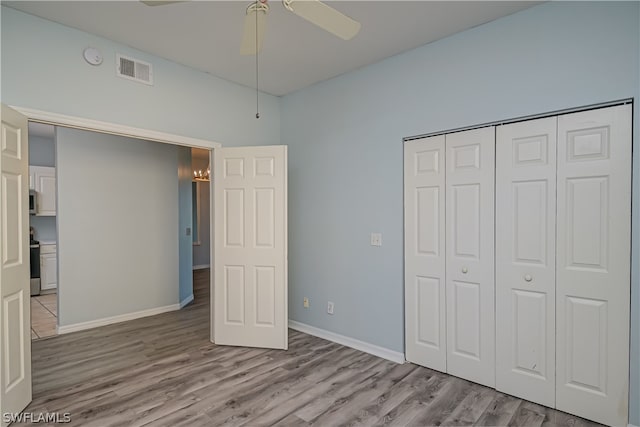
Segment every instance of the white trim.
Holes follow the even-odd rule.
[[[629,422],[628,427],[638,427],[640,426],[636,426],[630,423]]]
[[[197,270],[210,268],[210,264],[202,264],[198,265],[193,265],[193,270]]]
[[[400,364],[405,363],[405,354],[349,337],[332,332],[302,323],[293,320],[289,320],[289,328],[324,339],[374,355]]]
[[[194,295],[192,294],[188,296],[183,300],[179,303],[180,309],[181,309],[194,300]]]
[[[210,222],[209,232],[210,234],[210,260],[210,266],[214,266],[215,248],[215,221],[214,198],[214,191],[215,183],[213,180],[210,186],[209,184]],[[212,271],[210,274],[210,284],[209,282],[210,292],[210,342],[215,343],[214,329],[215,323],[215,318],[214,314],[215,304],[214,295],[215,297],[215,276]],[[209,165],[213,165],[215,150],[209,150]]]
[[[90,329],[98,327],[132,320],[155,315],[167,312],[179,310],[181,308],[180,303],[130,313],[89,321],[68,325],[58,326],[58,334],[63,334]]]
[[[10,107],[14,109],[26,116],[29,120],[56,125],[117,135],[179,145],[209,149],[221,147],[220,143],[157,131],[139,128],[113,123],[43,111],[29,108],[14,106]]]

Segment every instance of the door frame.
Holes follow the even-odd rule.
[[[223,147],[221,143],[148,129],[85,118],[77,116],[66,115],[47,111],[12,105],[7,105],[11,108],[26,116],[28,121],[72,128],[120,136],[146,140],[168,144],[206,149],[209,151],[209,159],[211,165],[213,161],[213,149]],[[213,329],[213,314],[214,275],[210,275],[210,325]],[[214,242],[213,214],[210,214],[210,242]],[[210,185],[210,212],[213,212],[213,185]],[[214,266],[214,250],[210,249],[210,266]]]
[[[421,139],[428,137],[449,134],[469,130],[491,126],[497,126],[550,117],[603,108],[636,103],[634,97],[630,97],[612,101],[592,104],[571,108],[544,112],[542,113],[509,118],[455,128],[435,131],[423,134],[413,135],[402,138],[402,144],[404,148],[404,143],[412,140]]]

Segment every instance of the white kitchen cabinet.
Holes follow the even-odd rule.
[[[36,216],[56,216],[56,173],[55,168],[51,167],[30,166],[30,188],[32,185],[37,193],[36,210]]]
[[[46,290],[57,289],[57,252],[56,245],[41,245],[41,254],[40,258],[41,270],[41,289]]]

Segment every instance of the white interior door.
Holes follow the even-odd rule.
[[[27,118],[2,104],[2,110],[0,136],[0,218],[1,235],[0,254],[1,263],[0,277],[0,414],[21,412],[29,403],[32,395],[31,382],[30,296],[30,276],[28,196],[29,188]],[[3,416],[0,420],[2,427],[6,424]]]
[[[556,193],[556,151],[557,117],[545,118],[496,127],[496,245],[496,389],[550,407],[555,407],[555,269]]]
[[[417,364],[441,371],[446,373],[446,315],[445,292],[445,136],[442,135],[406,142],[404,148],[405,282],[405,325],[406,359]]]
[[[556,405],[558,409],[611,425],[627,425],[629,372],[630,248],[631,181],[631,105],[625,105],[560,116],[558,120],[558,165],[557,270],[557,372]]]
[[[288,344],[287,269],[287,146],[266,146],[264,147],[218,148],[213,150],[214,162],[213,174],[214,196],[214,293],[213,340],[216,344],[286,349]]]
[[[478,129],[450,134],[445,136],[446,156],[446,270],[447,338],[447,373],[485,385],[493,387],[495,382],[494,236],[495,127],[486,127]]]

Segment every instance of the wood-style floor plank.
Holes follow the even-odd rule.
[[[465,393],[465,397],[455,408],[451,415],[444,420],[442,424],[463,426],[472,425],[476,422],[485,411],[489,405],[493,401],[494,395],[493,390],[479,385],[472,383],[470,388]]]
[[[356,350],[298,332],[289,330],[289,351],[217,346],[209,342],[209,270],[194,271],[194,302],[182,310],[99,328],[34,341],[32,345],[33,369],[33,401],[25,411],[71,413],[71,425],[82,426],[284,426],[459,425],[568,426],[591,427],[594,423],[522,400],[464,380],[411,364],[399,365]]]

